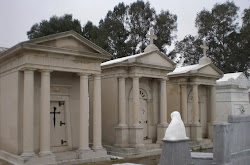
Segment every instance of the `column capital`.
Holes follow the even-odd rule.
[[[30,67],[29,67],[25,67],[20,70],[25,71],[34,71],[38,69]]]
[[[199,86],[200,84],[201,83],[199,83],[195,82],[190,84],[193,86]]]
[[[80,72],[76,74],[81,77],[82,76],[90,76],[92,74],[88,73]]]
[[[49,73],[54,71],[50,69],[49,69],[39,69],[39,72],[48,72]]]
[[[164,77],[159,80],[163,81],[168,81],[170,79],[168,77]]]

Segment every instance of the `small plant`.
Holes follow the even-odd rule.
[[[110,160],[117,160],[119,158],[114,157],[111,157]]]

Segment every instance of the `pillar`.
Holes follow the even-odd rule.
[[[41,102],[40,107],[41,105],[40,114],[40,150],[39,155],[42,156],[50,155],[52,154],[50,150],[50,74],[51,70],[41,70]]]
[[[186,124],[188,123],[188,119],[187,106],[187,86],[185,85],[181,85],[182,97],[181,95],[182,99],[181,98],[182,103],[181,106],[182,104],[182,119],[185,125]]]
[[[195,140],[197,141],[202,139],[201,135],[202,135],[201,125],[199,121],[199,110],[198,93],[198,84],[193,84],[193,100],[192,104],[193,112],[193,123],[191,125],[191,130],[190,137],[191,135],[191,140]]]
[[[167,96],[166,83],[166,79],[162,78],[164,79],[161,79],[160,88],[160,122],[157,127],[157,141],[156,143],[162,144],[162,139],[164,138],[165,134],[165,132],[168,126],[167,119]]]
[[[210,106],[211,110],[210,108],[211,114],[211,123],[215,122],[216,120],[216,87],[215,86],[211,86],[210,89]]]
[[[81,76],[80,77],[80,132],[80,138],[79,149],[77,149],[81,151],[84,150],[90,150],[89,145],[89,117],[88,119],[89,113],[89,102],[88,93],[89,95],[88,86],[88,76],[90,75],[83,73],[81,73],[77,75]]]
[[[167,96],[166,85],[166,81],[165,79],[161,79],[161,88],[160,97],[161,95],[160,100],[160,123],[163,125],[167,124]]]
[[[117,78],[119,79],[119,122],[118,126],[127,126],[126,121],[126,105],[125,90],[125,79],[126,78],[122,77]]]
[[[102,141],[101,143],[102,138],[102,134],[101,125],[102,124],[101,119],[101,84],[101,75],[97,74],[99,75],[94,75],[94,81],[93,98],[93,146],[93,150],[98,150],[103,148],[102,145]]]
[[[199,109],[198,94],[198,86],[197,84],[193,84],[193,100],[192,104],[193,110],[193,123],[197,124],[198,122],[199,124]]]
[[[133,77],[133,124],[134,126],[138,126],[140,125],[139,122],[139,114],[140,116],[139,108],[140,104],[139,106],[140,102],[139,93],[139,77]]]
[[[34,69],[26,68],[28,69],[24,69],[24,89],[23,94],[24,92],[23,99],[23,152],[21,156],[25,158],[27,158],[32,157],[36,155],[34,152]]]
[[[130,126],[130,135],[129,133],[130,138],[129,143],[130,141],[130,147],[132,147],[139,148],[144,146],[143,141],[143,128],[141,124],[139,123],[140,111],[139,107],[140,105],[139,88],[139,77],[135,76],[134,78],[133,76],[133,89],[132,87],[133,93],[133,101],[132,108],[133,124],[131,128]]]
[[[209,98],[210,102],[210,112],[211,116],[210,116],[211,118],[210,123],[208,125],[208,137],[211,139],[213,139],[213,123],[216,122],[216,88],[215,86],[211,86],[210,89],[210,100]]]

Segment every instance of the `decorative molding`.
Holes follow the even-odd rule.
[[[53,97],[53,95],[66,96],[70,96],[70,91],[72,87],[68,85],[51,84],[51,97]]]

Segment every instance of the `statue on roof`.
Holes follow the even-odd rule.
[[[211,59],[207,57],[207,54],[206,53],[209,48],[206,44],[206,40],[203,40],[203,45],[200,45],[200,46],[203,50],[203,57],[199,60],[199,64],[206,64],[211,63]]]

